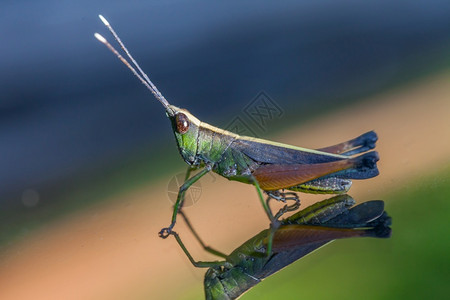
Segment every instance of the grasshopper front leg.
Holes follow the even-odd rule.
[[[204,169],[192,177],[186,180],[180,188],[174,208],[172,217],[172,221],[169,227],[163,228],[159,233],[159,237],[166,238],[171,234],[172,230],[175,225],[177,216],[183,205],[185,197],[185,194],[189,187],[197,181],[203,176],[210,171],[211,171],[212,167],[210,165],[206,165]],[[186,178],[191,173],[189,168]]]

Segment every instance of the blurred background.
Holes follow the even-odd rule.
[[[315,149],[341,142],[373,129],[379,134],[380,176],[370,181],[354,183],[351,193],[358,202],[382,198],[394,220],[393,237],[386,241],[357,240],[335,242],[269,278],[246,295],[242,299],[284,297],[290,300],[309,295],[321,298],[347,298],[358,295],[376,299],[405,296],[412,298],[448,292],[450,262],[447,223],[450,176],[450,7],[449,1],[256,1],[213,3],[202,1],[132,1],[128,3],[101,1],[4,1],[0,2],[0,261],[0,279],[2,299],[201,299],[203,270],[194,269],[172,239],[160,240],[156,233],[170,222],[171,210],[169,180],[185,170],[162,107],[132,74],[92,36],[96,31],[113,41],[97,15],[101,13],[109,20],[143,68],[171,104],[188,109],[202,121],[242,133]],[[186,210],[204,238],[227,253],[268,225],[253,188],[212,176],[201,181],[201,196]],[[209,259],[193,241],[189,246],[200,259]],[[277,109],[273,115],[261,108],[261,102]],[[268,117],[263,120],[254,116],[259,106]],[[317,196],[305,195],[304,205],[318,200]]]

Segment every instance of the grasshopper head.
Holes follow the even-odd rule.
[[[195,156],[197,151],[197,140],[199,128],[201,122],[194,116],[186,110],[176,107],[172,105],[169,105],[166,110],[166,114],[171,122],[173,130],[177,143],[179,151],[184,160],[189,164],[193,164],[195,160]]]

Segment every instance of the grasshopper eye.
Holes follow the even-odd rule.
[[[183,134],[187,132],[189,128],[189,122],[188,118],[185,114],[181,113],[178,113],[176,116],[175,121],[176,119],[176,125],[178,133]]]

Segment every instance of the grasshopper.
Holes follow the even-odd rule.
[[[262,205],[275,229],[278,224],[267,203],[269,199],[273,198],[281,201],[292,200],[299,206],[299,199],[295,192],[318,193],[346,193],[351,185],[351,179],[366,179],[378,175],[378,170],[376,164],[379,158],[377,152],[370,152],[354,157],[355,154],[365,152],[375,147],[377,136],[373,131],[364,134],[352,140],[326,148],[315,150],[298,147],[251,137],[243,136],[215,127],[201,121],[188,111],[170,104],[142,70],[106,19],[99,16],[131,61],[135,68],[108,43],[104,37],[96,33],[95,37],[112,51],[153,94],[163,106],[173,129],[179,152],[184,160],[188,165],[185,182],[181,185],[174,207],[170,225],[159,232],[160,237],[165,238],[170,234],[176,223],[177,215],[182,209],[186,191],[193,184],[206,174],[212,171],[228,179],[254,185]],[[200,169],[198,173],[192,176],[190,172]],[[264,199],[263,192],[267,194],[267,200]]]
[[[391,219],[384,210],[384,202],[379,200],[365,202],[356,206],[354,201],[349,195],[340,195],[317,203],[301,211],[282,221],[273,238],[272,252],[268,256],[268,234],[271,229],[266,229],[248,240],[233,251],[230,255],[226,255],[214,249],[208,248],[206,250],[225,259],[224,261],[213,261],[209,262],[195,261],[190,254],[176,232],[171,231],[178,243],[195,267],[209,267],[204,278],[204,288],[206,300],[219,299],[235,299],[264,279],[322,246],[336,239],[363,237],[388,238],[391,233]],[[204,247],[204,244],[193,229],[186,217],[182,214],[194,235]]]

